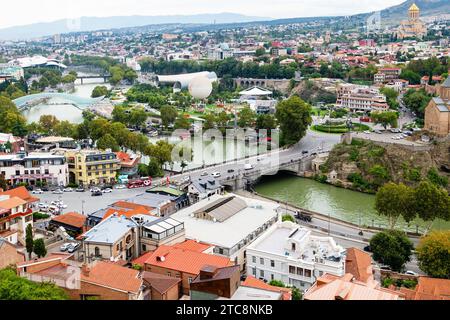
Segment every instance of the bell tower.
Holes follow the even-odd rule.
[[[410,21],[417,21],[419,19],[420,15],[420,10],[418,6],[414,3],[408,10],[409,16]]]

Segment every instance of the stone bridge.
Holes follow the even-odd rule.
[[[285,172],[297,176],[305,177],[305,172],[312,172],[312,161],[319,155],[315,153],[311,155],[306,155],[296,159],[282,161],[281,159],[279,163],[270,163],[263,168],[259,168],[242,172],[242,171],[231,177],[220,179],[219,180],[221,184],[231,191],[246,189],[248,189],[257,184],[262,177],[275,175],[281,172]]]

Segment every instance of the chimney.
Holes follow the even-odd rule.
[[[81,268],[81,271],[82,275],[87,276],[85,277],[89,277],[90,271],[90,269],[88,265],[87,264],[83,264]]]

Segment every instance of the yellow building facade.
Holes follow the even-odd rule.
[[[106,151],[106,152],[95,150],[77,150],[73,151],[67,151],[65,154],[69,167],[69,179],[71,183],[85,186],[94,185],[115,183],[117,174],[120,169],[120,161],[115,153]]]
[[[418,38],[422,38],[427,35],[427,30],[426,26],[420,19],[420,11],[419,7],[415,4],[413,4],[408,11],[408,15],[409,19],[401,22],[400,26],[397,33],[397,37],[400,39],[411,38],[417,37]]]

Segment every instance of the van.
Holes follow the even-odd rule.
[[[249,164],[245,164],[245,165],[244,169],[247,170],[252,170],[254,168],[253,165]]]

